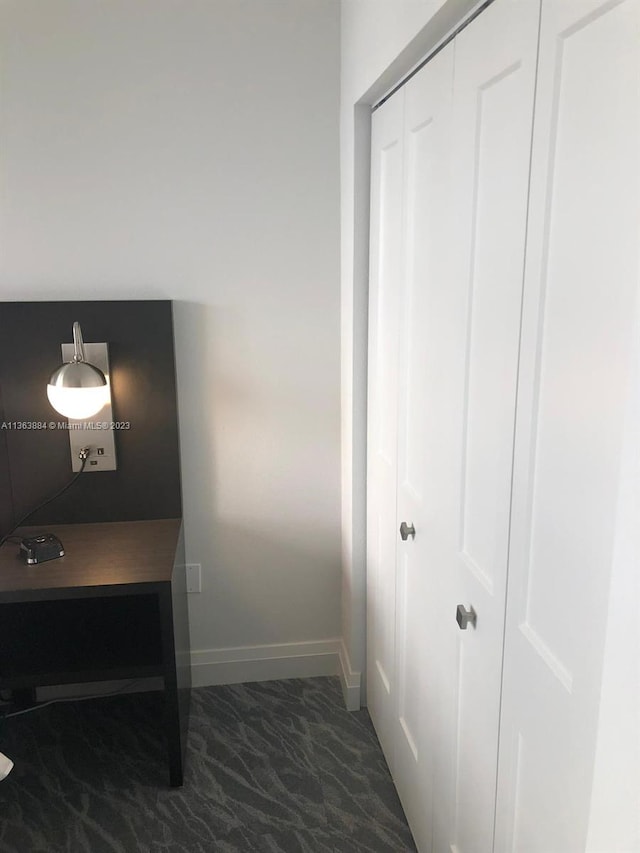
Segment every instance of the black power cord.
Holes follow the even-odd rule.
[[[81,466],[79,470],[67,484],[52,496],[42,502],[24,516],[13,526],[11,530],[0,539],[0,548],[8,539],[19,539],[19,537],[13,537],[14,531],[26,522],[36,512],[56,499],[69,489],[74,484],[84,471],[90,452],[90,448],[82,448],[79,453],[79,457],[81,461]]]
[[[85,695],[60,697],[36,703],[25,708],[5,713],[0,712],[0,724],[4,720],[8,719],[42,709],[52,704],[70,703],[93,700],[103,698],[109,698],[117,696],[127,692],[136,692],[131,690],[146,679],[140,678],[132,681],[127,679],[119,688],[103,693],[98,693]]]

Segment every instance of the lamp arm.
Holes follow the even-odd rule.
[[[74,349],[73,362],[84,362],[85,360],[84,344],[80,324],[77,320],[73,324],[73,337]]]

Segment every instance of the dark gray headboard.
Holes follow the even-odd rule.
[[[171,301],[132,301],[44,302],[0,303],[0,422],[33,424],[63,421],[63,417],[52,409],[45,394],[48,376],[61,361],[60,344],[72,341],[72,322],[80,321],[85,342],[108,342],[114,419],[131,425],[115,433],[118,470],[84,473],[69,491],[35,515],[28,524],[110,521],[178,517],[182,514],[172,306]],[[30,509],[59,489],[72,477],[68,436],[65,429],[0,429],[0,535]]]

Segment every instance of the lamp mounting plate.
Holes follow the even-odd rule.
[[[82,420],[68,419],[69,431],[69,438],[72,460],[72,471],[79,471],[81,467],[80,451],[84,448],[89,448],[90,452],[84,471],[88,472],[101,471],[112,471],[117,469],[111,399],[110,392],[108,401],[99,412],[91,417]],[[88,343],[84,342],[84,353],[86,361],[102,370],[110,387],[108,351],[107,343]],[[74,351],[74,343],[61,344],[63,362],[73,361]]]

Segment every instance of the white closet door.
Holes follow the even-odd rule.
[[[435,760],[445,720],[443,699],[447,692],[443,681],[450,677],[442,636],[448,578],[443,568],[443,521],[451,517],[451,455],[442,451],[449,443],[452,388],[447,368],[455,354],[449,327],[459,316],[455,291],[450,285],[451,228],[448,215],[450,191],[451,101],[453,74],[453,45],[446,47],[405,86],[404,154],[405,158],[404,203],[404,245],[405,271],[400,328],[398,451],[397,578],[396,676],[397,700],[395,723],[396,762],[393,776],[418,848],[425,853],[432,849],[433,803]],[[398,525],[402,522],[416,530],[403,541]]]
[[[393,739],[396,694],[395,656],[396,604],[396,522],[398,355],[399,321],[403,279],[402,234],[403,148],[402,138],[404,94],[400,92],[375,112],[372,122],[371,232],[369,318],[368,460],[367,555],[367,705],[392,773],[394,769]]]
[[[444,801],[438,815],[436,851],[464,853],[490,853],[493,845],[505,599],[506,595],[513,443],[533,109],[540,5],[535,1],[497,0],[457,37],[455,44],[453,171],[453,200],[456,230],[451,256],[453,287],[460,290],[464,299],[457,319],[446,332],[453,337],[455,356],[441,365],[443,380],[451,383],[457,395],[454,427],[446,441],[447,454],[456,458],[450,475],[456,491],[452,537],[441,568],[449,576],[453,594],[445,603],[446,627],[441,641],[444,648],[455,647],[450,666],[449,760],[440,773]],[[476,614],[476,626],[458,627],[457,606]]]
[[[633,373],[633,340],[639,333],[637,318],[640,216],[640,4],[635,0],[543,0],[516,436],[498,799],[497,850],[524,853],[579,853],[586,846],[600,699],[601,678],[617,520],[630,512],[629,489],[620,491],[624,424]],[[626,779],[612,778],[610,784],[624,787]]]

